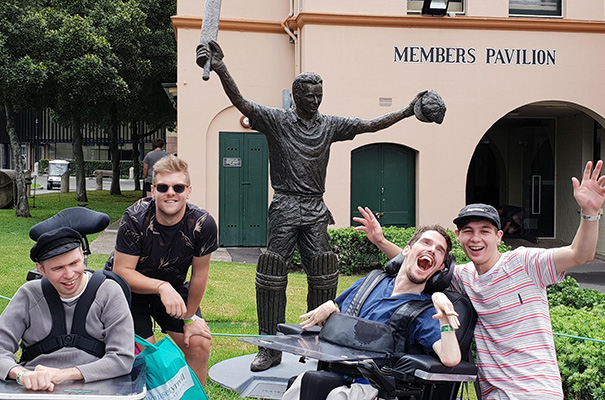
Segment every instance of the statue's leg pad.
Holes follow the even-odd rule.
[[[336,296],[338,281],[338,259],[335,253],[327,252],[317,256],[312,259],[310,264],[307,268],[308,292],[307,301],[308,311],[312,310],[329,300],[333,300]]]

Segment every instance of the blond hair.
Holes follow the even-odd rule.
[[[155,184],[156,182],[156,174],[184,173],[186,180],[186,184],[190,184],[190,176],[188,170],[188,163],[185,161],[173,155],[169,155],[160,159],[153,167],[153,176],[152,183]]]

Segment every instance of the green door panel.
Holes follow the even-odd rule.
[[[256,133],[229,133],[221,132],[219,139],[219,153],[220,157],[219,178],[219,241],[222,246],[265,246],[267,233],[268,159],[268,153],[266,141],[263,135]]]
[[[267,204],[268,162],[267,164],[268,153],[265,136],[258,134],[246,134],[245,139],[246,151],[244,175],[244,181],[240,183],[244,194],[244,208],[242,214],[242,246],[262,246],[266,245],[267,229]]]
[[[373,146],[365,146],[352,152],[351,169],[351,202],[350,206],[351,212],[351,224],[353,224],[352,218],[361,216],[357,209],[358,206],[367,207],[376,212],[381,210],[380,204],[381,200],[380,192],[381,190],[381,183],[377,176],[377,171],[381,170],[380,159],[380,148]]]
[[[242,170],[241,165],[242,155],[243,139],[240,134],[221,133],[219,141],[220,148],[219,191],[219,236],[220,244],[227,246],[238,246],[241,241],[241,236],[242,216],[240,211],[242,208],[242,196],[239,189],[242,178]]]
[[[351,167],[351,219],[358,215],[357,206],[370,207],[378,218],[381,224],[387,226],[392,225],[406,227],[415,226],[415,152],[404,146],[386,143],[378,143],[361,147],[352,152]]]
[[[415,225],[415,156],[414,152],[402,146],[390,144],[384,144],[382,147],[382,157],[383,167],[382,180],[383,184],[382,203],[382,208],[381,210],[384,214],[381,220],[381,224],[409,227]]]

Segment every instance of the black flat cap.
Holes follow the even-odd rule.
[[[472,218],[477,219],[484,219],[488,221],[494,225],[500,230],[501,226],[499,214],[497,210],[492,206],[485,204],[479,203],[466,205],[459,213],[457,218],[453,220],[454,224],[460,228],[464,223],[467,220]]]
[[[82,239],[81,235],[73,229],[69,227],[61,227],[52,230],[40,235],[36,243],[32,248],[30,252],[30,257],[34,262],[38,262],[52,258],[65,253],[81,246]]]

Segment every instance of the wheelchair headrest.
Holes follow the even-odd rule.
[[[69,227],[77,231],[83,236],[100,232],[108,226],[110,222],[110,218],[106,213],[99,212],[83,207],[73,207],[62,210],[55,215],[33,226],[29,231],[29,235],[32,240],[37,241],[40,235],[44,233],[60,227]]]
[[[445,290],[449,287],[456,262],[455,257],[452,253],[448,253],[447,257],[445,261],[445,266],[443,270],[437,272],[427,281],[424,292],[428,293],[432,293]],[[395,257],[388,261],[384,268],[386,273],[390,276],[397,275],[405,258],[402,252]]]

